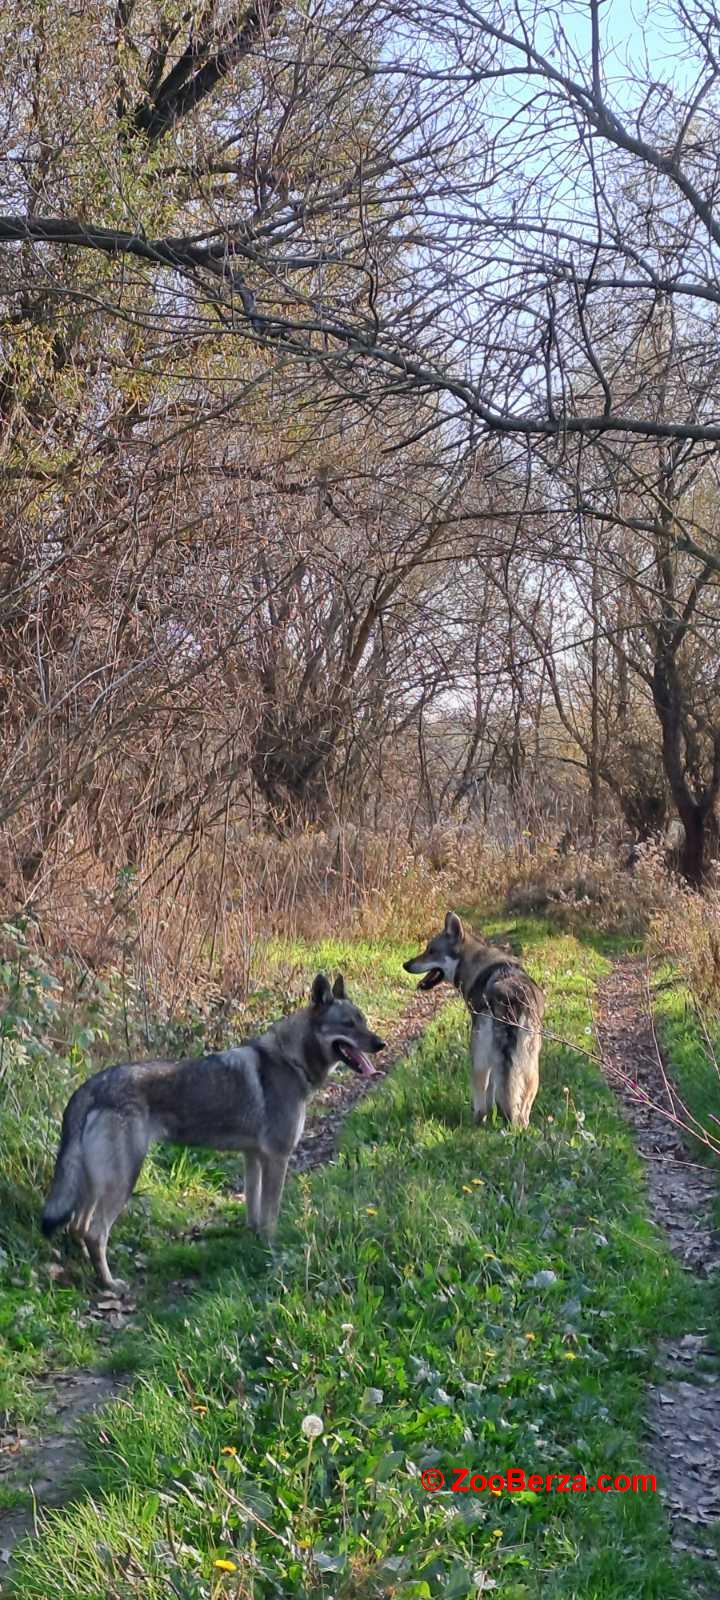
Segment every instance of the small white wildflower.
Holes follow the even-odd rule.
[[[302,1433],[307,1439],[312,1440],[321,1436],[324,1431],[324,1425],[320,1416],[311,1413],[307,1415],[302,1419],[301,1428]]]

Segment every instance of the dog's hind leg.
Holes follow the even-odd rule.
[[[68,1231],[70,1235],[79,1245],[83,1254],[87,1257],[88,1253],[84,1238],[89,1230],[95,1206],[97,1202],[89,1197],[87,1190],[86,1176],[83,1169],[83,1178],[81,1191],[73,1213],[68,1224]]]
[[[540,1082],[539,1059],[542,1042],[542,1035],[538,1034],[528,1033],[524,1050],[524,1071],[522,1091],[518,1117],[519,1122],[522,1127],[528,1126],[532,1108],[538,1092]]]
[[[110,1290],[119,1290],[127,1287],[122,1280],[113,1278],[108,1265],[106,1251],[111,1224],[106,1224],[103,1218],[96,1214],[93,1233],[86,1236],[84,1243],[99,1283],[104,1288]]]
[[[248,1151],[245,1155],[245,1196],[247,1219],[248,1226],[256,1232],[260,1230],[262,1223],[262,1202],[263,1172],[261,1158],[257,1153]]]
[[[484,1122],[494,1103],[494,1054],[493,1019],[489,1013],[475,1016],[472,1027],[470,1048],[472,1067],[472,1100],[475,1124],[479,1125]]]
[[[531,1112],[539,1087],[539,1067],[538,1062],[541,1039],[524,1025],[511,1030],[517,1036],[506,1053],[506,1057],[498,1082],[498,1104],[505,1119],[513,1126],[527,1129]],[[511,1027],[508,1023],[508,1033]]]
[[[273,1235],[276,1226],[289,1158],[288,1154],[280,1154],[276,1152],[263,1153],[262,1162],[261,1222],[261,1230],[269,1237]]]
[[[108,1110],[101,1110],[87,1118],[83,1139],[83,1151],[88,1190],[92,1198],[92,1209],[83,1219],[83,1238],[98,1279],[104,1288],[113,1289],[123,1286],[120,1280],[113,1280],[107,1261],[107,1245],[110,1232],[117,1217],[126,1204],[135,1186],[149,1144],[149,1127],[144,1119],[130,1117]]]
[[[68,1231],[71,1237],[75,1240],[79,1247],[83,1256],[89,1260],[89,1252],[85,1240],[86,1224],[83,1218],[71,1220],[68,1226]],[[87,1219],[87,1225],[89,1228],[89,1219]]]

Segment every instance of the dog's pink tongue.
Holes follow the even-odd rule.
[[[367,1077],[375,1075],[375,1069],[370,1060],[362,1053],[358,1051],[358,1058],[361,1075]]]

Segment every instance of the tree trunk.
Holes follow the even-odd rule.
[[[702,888],[707,876],[706,855],[706,820],[699,807],[689,807],[683,810],[682,820],[684,829],[684,840],[680,853],[679,865],[681,873],[691,887]]]
[[[600,638],[599,615],[599,593],[597,556],[595,551],[592,566],[591,596],[592,630],[591,653],[591,733],[588,763],[589,768],[591,845],[593,852],[597,850],[601,797],[601,786],[599,766],[600,738],[599,715],[599,644]]]
[[[700,889],[709,882],[712,861],[717,852],[720,835],[720,827],[715,809],[704,805],[696,805],[681,812],[681,819],[685,832],[684,842],[680,853],[679,867],[682,874],[691,887]]]

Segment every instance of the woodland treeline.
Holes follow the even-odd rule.
[[[19,901],[42,903],[61,868],[136,870],[154,849],[165,862],[215,839],[219,862],[234,830],[287,834],[345,824],[411,836],[443,819],[575,831],[592,842],[610,824],[639,841],[683,821],[682,872],[697,886],[711,873],[720,831],[720,274],[718,20],[710,6],[690,0],[652,8],[653,27],[623,38],[615,6],[393,2],[176,0],[23,0],[5,17],[0,65],[0,350],[2,877]]]

